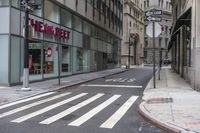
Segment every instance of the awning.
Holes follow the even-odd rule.
[[[176,32],[181,26],[186,25],[190,26],[191,24],[191,10],[193,9],[190,8],[180,16],[176,21],[175,23],[174,21],[174,24],[171,30],[171,39],[168,46],[168,49],[169,51],[172,46],[172,42],[173,38],[176,34]]]

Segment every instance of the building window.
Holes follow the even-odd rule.
[[[72,26],[72,14],[64,9],[61,9],[61,25],[71,28]]]
[[[149,7],[149,0],[147,0],[147,7]]]
[[[144,8],[146,8],[146,1],[144,1]]]
[[[49,20],[54,22],[59,23],[60,17],[60,12],[58,11],[60,11],[59,7],[55,4],[47,0],[45,0],[44,5],[44,18],[48,19]]]
[[[167,36],[168,33],[168,26],[165,26],[165,32]]]
[[[145,42],[143,43],[145,43],[145,47],[148,47],[148,38],[145,38]]]
[[[77,16],[73,15],[73,29],[74,29],[81,32],[82,30],[82,22],[81,18],[80,18]]]
[[[58,76],[58,49],[57,51],[58,45],[53,43],[49,43],[45,42],[44,45],[43,54],[42,58],[43,56],[43,70],[45,74],[44,75],[45,78],[54,77]]]
[[[159,0],[159,8],[161,5],[161,0]]]
[[[71,66],[72,66],[71,59],[72,58],[71,55],[71,47],[67,46],[64,46],[64,44],[61,48],[61,75],[67,75],[72,73]]]
[[[160,36],[159,41],[159,47],[162,47],[162,38]]]
[[[5,6],[9,5],[9,0],[0,0],[0,6]]]
[[[166,5],[166,9],[168,9],[168,4],[169,4],[167,0]]]
[[[165,48],[167,48],[168,44],[168,38],[166,38],[165,41]]]

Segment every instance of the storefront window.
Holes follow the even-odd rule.
[[[97,69],[97,52],[95,51],[91,51],[90,54],[90,71],[96,71]]]
[[[44,5],[44,18],[45,18],[54,22],[59,23],[60,16],[59,7],[55,4],[47,0],[45,0]]]
[[[79,73],[83,72],[83,49],[74,47],[73,50],[73,72],[75,73]]]
[[[42,49],[42,44],[38,42],[32,42],[30,43],[29,44],[29,66],[30,80],[37,80],[42,79],[42,56],[43,58],[42,54],[43,52]]]
[[[72,14],[69,12],[63,9],[61,9],[61,25],[71,28],[72,26]]]
[[[76,32],[78,31],[73,31],[73,45],[79,47],[83,47],[83,37],[82,33]]]
[[[71,54],[71,47],[67,46],[62,46],[61,49],[61,75],[67,75],[72,74],[71,65],[71,57],[72,59]]]
[[[83,71],[85,72],[89,72],[90,70],[90,51],[86,49],[84,49],[83,52]]]
[[[46,78],[50,77],[54,77],[58,76],[58,45],[56,44],[49,43],[45,42],[44,44],[43,57],[44,58],[43,61],[44,76],[45,78],[48,77]]]

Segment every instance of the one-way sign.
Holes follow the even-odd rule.
[[[162,10],[158,10],[154,9],[152,10],[150,10],[145,12],[145,16],[148,16],[146,17],[151,16],[157,16],[162,15]]]
[[[146,20],[150,21],[161,22],[162,20],[162,18],[160,17],[153,17],[149,16],[145,18],[147,19]]]

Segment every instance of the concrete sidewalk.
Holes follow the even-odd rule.
[[[49,91],[57,90],[60,89],[71,86],[79,84],[90,81],[96,79],[119,73],[120,73],[125,71],[129,69],[115,68],[117,69],[112,69],[101,71],[88,73],[75,75],[63,78],[61,78],[61,85],[58,85],[58,79],[47,80],[39,82],[31,83],[30,85],[31,91],[21,91],[22,85],[15,86],[11,87],[6,87],[0,86],[0,105],[6,103],[21,99],[35,95]]]
[[[139,106],[139,111],[142,116],[149,120],[156,125],[170,133],[174,132],[181,133],[200,133],[200,92],[198,92],[192,89],[188,83],[173,71],[170,67],[161,69],[161,80],[156,80],[157,84],[156,89],[153,88],[153,81],[151,80],[148,85],[144,92],[143,100],[144,100]]]

